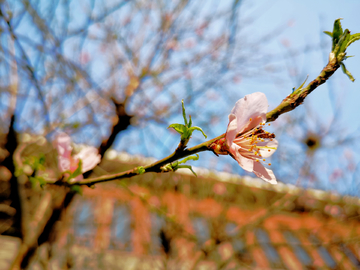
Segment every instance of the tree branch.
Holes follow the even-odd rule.
[[[335,61],[329,61],[327,65],[323,69],[317,78],[310,82],[302,91],[297,93],[293,93],[287,96],[276,108],[271,111],[267,113],[266,118],[267,116],[267,122],[271,122],[276,120],[280,115],[293,110],[297,107],[302,104],[306,97],[314,90],[319,86],[327,81],[340,66],[340,64]]]
[[[123,172],[118,173],[116,174],[106,175],[94,178],[85,179],[80,181],[74,182],[68,183],[70,182],[65,182],[61,179],[57,181],[47,181],[48,183],[52,183],[58,185],[69,186],[82,185],[86,185],[90,186],[98,183],[105,182],[113,180],[118,180],[131,177],[145,173],[154,172],[168,172],[162,169],[163,166],[180,159],[200,152],[207,151],[212,151],[210,145],[217,140],[222,138],[226,135],[222,133],[222,135],[193,147],[183,150],[179,151],[175,151],[170,155],[156,162],[146,166],[143,166],[143,171],[139,170],[139,167]]]

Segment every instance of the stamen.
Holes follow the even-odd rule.
[[[252,118],[250,118],[249,121],[252,121]]]
[[[263,161],[266,161],[266,159],[263,159]]]
[[[269,166],[271,166],[271,163],[268,163]]]

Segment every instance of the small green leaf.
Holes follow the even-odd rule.
[[[177,132],[181,134],[181,141],[178,147],[178,149],[183,150],[185,149],[188,142],[194,130],[198,130],[202,132],[205,138],[207,138],[207,137],[200,127],[191,127],[192,125],[192,120],[190,115],[189,118],[189,122],[187,121],[184,103],[183,99],[182,101],[182,111],[185,124],[186,125],[178,124],[172,124],[167,128],[174,128]]]
[[[353,83],[355,80],[351,73],[348,71],[343,63],[340,63],[342,70],[349,78]]]
[[[82,174],[82,161],[83,160],[79,159],[78,166],[76,170],[72,173],[72,179],[74,176],[74,178]]]
[[[29,179],[30,184],[31,182],[31,187],[34,188],[36,187],[38,182],[36,178],[37,177],[34,177],[30,176]]]
[[[191,133],[195,130],[197,130],[201,132],[202,132],[203,135],[206,139],[207,137],[207,136],[200,127],[195,126],[188,129],[192,132]]]
[[[183,164],[190,160],[197,160],[199,159],[199,155],[197,154],[194,156],[189,156],[178,162],[178,164]]]
[[[328,35],[332,38],[333,34],[332,36],[332,32],[327,31],[323,31],[324,33]]]
[[[182,99],[182,112],[184,120],[185,125],[187,126],[188,123],[187,122],[186,114],[184,105],[184,101]]]
[[[145,173],[145,170],[143,166],[140,166],[136,168],[138,174],[140,175]]]
[[[80,185],[74,185],[70,186],[70,189],[71,191],[81,195],[83,194],[82,189]]]
[[[43,188],[44,185],[46,185],[46,182],[44,178],[39,176],[36,177],[39,183],[41,188]]]
[[[68,179],[72,179],[77,177],[78,176],[82,174],[82,160],[80,159],[78,163],[78,166],[76,170],[72,172],[70,171],[65,171],[70,174],[69,175]]]
[[[172,128],[176,130],[178,133],[183,134],[186,130],[187,129],[186,126],[185,126],[182,124],[172,124],[167,128]]]
[[[18,177],[24,173],[23,168],[17,167],[16,168],[14,174],[15,177]]]
[[[297,94],[303,90],[303,86],[304,86],[309,76],[307,76],[307,77],[301,85],[295,90],[295,86],[293,89],[293,92],[289,95],[292,96],[293,96]]]
[[[42,189],[43,187],[46,183],[45,179],[43,177],[37,176],[33,177],[31,176],[30,175],[29,180],[31,184],[32,188],[35,188],[38,184]]]
[[[340,47],[341,45],[340,49],[340,53],[343,52],[345,52],[347,45],[351,37],[350,32],[348,29],[345,29],[343,36],[343,38],[338,41],[341,42]]]
[[[307,77],[304,81],[300,86],[299,89],[302,89],[306,82],[309,76],[308,74]]]
[[[160,168],[162,170],[160,171],[167,172],[174,171],[174,169],[172,165],[173,164],[167,164],[165,165]]]
[[[334,23],[333,31],[332,35],[333,39],[333,46],[332,51],[334,51],[336,45],[337,45],[341,35],[343,34],[343,32],[340,20],[343,18],[338,18],[340,19],[336,19]]]
[[[181,137],[181,140],[185,142],[185,141],[189,141],[190,138],[192,134],[192,130],[191,132],[186,126],[185,129]]]
[[[347,32],[347,33],[345,32],[341,35],[336,45],[334,50],[333,51],[336,56],[337,56],[341,53],[342,53],[341,49],[344,47],[345,50],[345,45],[343,46],[344,43],[349,34],[349,30],[347,29],[346,28]],[[339,61],[341,61],[344,59],[339,59]]]
[[[45,163],[45,155],[42,153],[41,152],[39,159],[39,163],[40,165],[44,165]]]
[[[352,43],[360,39],[360,33],[356,33],[356,34],[351,35],[349,40],[346,45],[346,48],[345,49]]]
[[[188,165],[179,165],[178,167],[177,165],[177,169],[182,168],[186,168],[189,169],[197,178],[197,174],[193,171],[192,166]]]

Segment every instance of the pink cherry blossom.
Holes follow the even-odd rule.
[[[79,153],[73,156],[71,155],[72,149],[71,142],[71,138],[65,133],[60,133],[55,137],[54,145],[57,150],[58,154],[58,167],[61,172],[69,171],[74,172],[78,168],[80,159],[82,162],[82,173],[83,173],[92,169],[100,162],[101,158],[96,148],[91,146],[87,146],[82,149]],[[78,181],[83,179],[83,175],[79,175],[73,180]]]
[[[262,163],[264,161],[276,151],[278,143],[275,139],[275,135],[263,130],[266,120],[266,114],[268,107],[268,103],[265,94],[258,92],[245,96],[245,97],[237,101],[229,116],[229,122],[226,133],[224,138],[214,143],[211,147],[216,154],[230,154],[239,164],[243,169],[250,172],[254,172],[256,176],[272,184],[276,184],[277,182],[274,173],[269,169],[265,167]]]

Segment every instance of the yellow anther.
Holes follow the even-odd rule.
[[[268,163],[269,166],[271,166],[271,163]]]
[[[252,118],[250,118],[249,121],[252,121]]]

